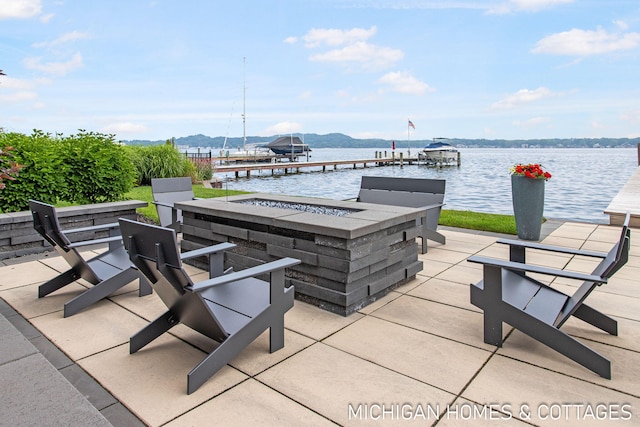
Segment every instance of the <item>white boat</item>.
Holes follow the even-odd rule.
[[[268,147],[264,144],[243,144],[243,147],[239,147],[235,150],[226,150],[223,148],[220,153],[220,158],[225,158],[229,161],[236,162],[273,162],[276,158],[276,154]]]
[[[450,138],[433,138],[433,142],[424,147],[422,151],[418,155],[420,160],[426,162],[427,164],[440,165],[454,165],[458,164],[459,154],[458,150],[451,142]]]

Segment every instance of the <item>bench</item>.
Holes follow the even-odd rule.
[[[447,243],[445,236],[436,231],[439,220],[441,209],[444,203],[446,180],[438,179],[407,178],[372,176],[362,176],[361,186],[357,200],[359,202],[390,205],[406,207],[421,208],[425,209],[425,215],[417,220],[422,240],[421,253],[427,253],[427,239],[443,244]]]

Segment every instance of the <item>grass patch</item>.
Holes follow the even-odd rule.
[[[514,215],[492,214],[475,212],[469,211],[447,210],[442,209],[439,224],[446,226],[506,234],[517,235],[515,220]],[[134,188],[129,192],[125,194],[125,199],[146,201],[150,204],[146,207],[137,209],[138,213],[158,223],[159,221],[156,209],[152,202],[153,198],[152,191],[150,186],[140,186]],[[241,194],[248,194],[249,192],[221,189],[212,189],[204,187],[200,183],[193,186],[194,195],[199,198],[209,198],[231,196]],[[70,203],[55,204],[59,207],[73,205]]]
[[[133,188],[131,191],[125,194],[125,199],[146,201],[150,204],[144,208],[138,208],[137,213],[146,217],[158,223],[159,221],[155,205],[153,203],[153,196],[151,186],[139,186]],[[246,194],[247,192],[233,190],[219,189],[215,189],[205,188],[202,184],[197,184],[193,185],[194,197],[203,198],[209,198],[229,196],[241,194]]]
[[[517,232],[514,215],[493,214],[481,213],[469,211],[447,210],[442,210],[439,223],[441,225],[462,228],[484,231],[516,235]]]

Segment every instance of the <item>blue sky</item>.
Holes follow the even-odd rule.
[[[634,0],[236,0],[232,1],[176,0],[134,1],[124,0],[0,0],[0,67],[7,76],[0,76],[0,128],[29,134],[33,128],[68,135],[80,129],[115,134],[118,139],[164,139],[198,134],[233,137],[242,136],[243,94],[246,88],[246,135],[268,136],[293,132],[326,134],[338,131],[359,138],[407,139],[408,118],[416,125],[409,137],[416,140],[435,137],[509,139],[640,136],[640,2]]]

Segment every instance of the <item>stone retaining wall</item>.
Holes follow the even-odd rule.
[[[26,211],[12,213],[0,214],[0,260],[49,251],[53,249],[34,229],[31,212]],[[68,229],[106,224],[116,222],[122,217],[132,219],[137,219],[136,209],[147,206],[146,202],[133,200],[125,201],[75,206],[56,209],[59,221],[62,229]],[[71,241],[76,241],[107,237],[107,231],[87,233],[75,233],[68,236]]]

